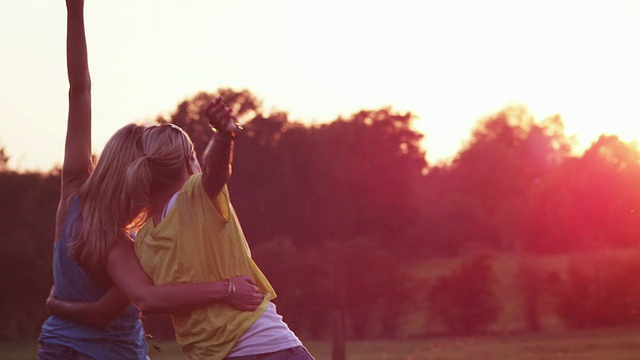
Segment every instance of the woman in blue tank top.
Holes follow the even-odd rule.
[[[61,176],[61,195],[56,215],[53,267],[55,294],[47,301],[55,301],[56,316],[49,317],[43,325],[39,340],[38,358],[43,360],[58,359],[147,359],[140,313],[168,313],[226,300],[238,309],[252,311],[261,303],[262,296],[247,277],[241,276],[231,279],[236,282],[233,303],[224,297],[229,291],[223,281],[191,284],[170,284],[155,286],[136,260],[130,235],[131,219],[118,218],[118,214],[131,203],[123,187],[122,181],[127,167],[136,157],[135,144],[144,127],[132,124],[117,131],[110,139],[102,152],[100,160],[94,168],[91,151],[91,89],[84,24],[84,0],[66,0],[67,14],[67,67],[69,83],[69,106],[65,151]]]

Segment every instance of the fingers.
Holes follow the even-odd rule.
[[[235,283],[236,290],[237,292],[259,294],[259,290],[257,286],[253,282],[253,280],[248,281],[244,279],[241,279],[239,283]]]
[[[237,119],[233,114],[231,109],[223,102],[222,97],[217,96],[205,107],[204,115],[208,118],[209,122],[215,129],[227,132],[233,132],[238,130]]]
[[[210,102],[205,111],[205,115],[211,119],[225,115],[228,117],[231,116],[231,111],[222,100],[222,97],[218,96]]]
[[[55,298],[56,294],[55,289],[55,285],[51,287],[48,297],[51,298]]]
[[[239,310],[246,311],[253,311],[257,309],[264,299],[264,295],[258,291],[260,290],[256,285],[254,280],[250,276],[240,275],[229,280],[233,282],[235,290],[228,300],[229,305]]]
[[[226,116],[224,117],[230,117],[231,115],[232,110],[227,106],[223,103],[219,103],[217,104],[212,104],[208,107],[206,115],[211,118]]]
[[[253,311],[257,309],[260,305],[262,302],[264,298],[261,293],[260,295],[254,295],[245,299],[240,300],[235,304],[237,304],[236,308],[237,308],[244,311]]]
[[[231,135],[232,140],[243,131],[243,127],[238,121],[237,117],[233,115],[233,111],[226,105],[220,96],[219,96],[210,101],[210,102],[205,108],[203,114],[208,120],[210,125],[215,129],[227,135]]]
[[[252,277],[244,275],[239,276],[237,277],[239,278],[250,284],[255,285],[256,285],[254,279]]]
[[[257,309],[263,301],[264,297],[262,294],[253,294],[251,295],[234,297],[230,300],[229,305],[239,310],[246,311],[253,311]]]
[[[209,109],[207,113],[207,117],[211,126],[218,130],[223,130],[229,121],[231,116],[229,111],[223,110],[213,110]]]
[[[244,311],[253,311],[257,309],[263,301],[264,297],[261,293],[248,299],[243,304],[239,305]]]
[[[253,278],[249,276],[244,275],[240,275],[231,279],[238,288],[238,286],[242,286],[245,284],[249,285],[256,289],[257,289],[256,284]]]

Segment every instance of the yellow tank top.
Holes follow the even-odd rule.
[[[222,302],[183,313],[172,315],[177,340],[183,352],[188,359],[223,359],[231,350],[236,342],[265,310],[269,302],[276,297],[275,291],[251,258],[250,250],[230,201],[226,186],[216,198],[222,213],[217,211],[205,191],[201,179],[201,173],[191,177],[179,192],[174,206],[156,227],[152,221],[148,221],[136,236],[135,248],[136,254],[142,266],[156,284],[175,283],[189,283],[207,281],[219,281],[239,275],[250,275],[266,297],[256,312],[247,312],[236,310]]]

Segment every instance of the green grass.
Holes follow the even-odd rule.
[[[530,334],[472,337],[443,337],[418,340],[374,341],[347,341],[346,359],[351,360],[522,360],[572,359],[579,360],[627,360],[640,358],[640,328],[618,328],[563,332],[549,332],[538,334]],[[35,359],[36,349],[33,343],[2,343],[0,347],[0,360],[18,360]],[[184,359],[176,343],[159,343],[160,351],[156,351],[150,346],[150,356],[152,360]],[[305,341],[306,346],[317,360],[331,360],[331,344],[327,342]]]

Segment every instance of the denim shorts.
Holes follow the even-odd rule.
[[[91,357],[72,348],[62,345],[44,342],[40,342],[38,346],[38,360],[96,360],[92,357]]]
[[[237,357],[228,357],[224,359],[228,360],[314,360],[313,356],[302,346],[298,346],[292,348],[274,352],[256,355],[241,356]]]

